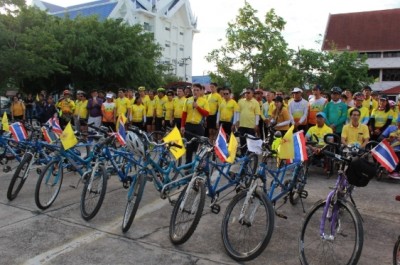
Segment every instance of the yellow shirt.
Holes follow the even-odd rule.
[[[87,119],[88,115],[88,108],[87,110],[88,100],[86,99],[83,101],[78,100],[76,103],[75,112],[74,110],[74,115],[78,116],[81,119]]]
[[[126,98],[128,102],[128,109],[132,108],[131,107],[135,102],[135,97],[130,98],[126,97]]]
[[[23,116],[25,111],[25,107],[23,103],[24,102],[19,101],[15,103],[13,101],[11,108],[13,116]]]
[[[170,100],[172,101],[167,100],[167,102],[165,102],[164,106],[165,120],[170,121],[172,118],[173,120],[173,111],[174,103],[174,99]]]
[[[364,99],[364,102],[363,100],[362,106],[367,108],[368,109],[370,114],[371,114],[373,110],[378,108],[378,102],[371,97],[368,99]]]
[[[254,98],[250,100],[243,98],[238,101],[240,115],[239,124],[240,127],[251,128],[253,129],[256,125],[256,115],[260,115],[260,106],[258,102]]]
[[[308,131],[307,132],[306,137],[312,141],[316,141],[317,139],[312,135],[316,135],[318,137],[318,141],[317,145],[320,146],[325,146],[324,137],[326,135],[333,132],[332,128],[331,128],[325,124],[321,128],[317,125],[310,127]]]
[[[385,110],[380,110],[376,109],[372,111],[371,118],[374,118],[375,120],[375,128],[379,128],[383,127],[388,119],[393,119],[393,112],[394,111],[390,110],[387,112],[383,111]]]
[[[235,112],[239,112],[239,106],[237,102],[233,99],[230,99],[228,102],[224,99],[223,99],[219,107],[219,120],[225,122],[233,122],[233,119],[232,121]]]
[[[222,99],[222,98],[220,94],[216,92],[215,93],[211,93],[208,97],[208,102],[210,110],[210,111],[209,115],[215,115],[218,110],[220,103],[221,105]]]
[[[164,97],[160,99],[157,95],[155,98],[156,100],[155,105],[156,113],[156,117],[161,118],[165,117],[164,116],[164,105],[168,100],[168,98],[165,94]]]
[[[146,95],[140,99],[142,99],[142,104],[146,106],[146,104],[150,99],[151,98],[147,95]]]
[[[155,98],[154,97],[152,101],[149,97],[149,101],[148,99],[145,104],[146,110],[146,117],[153,117],[154,115],[155,106],[156,102]]]
[[[370,114],[368,109],[364,107],[362,107],[357,110],[359,110],[361,114],[360,117],[359,122],[363,124],[367,124],[370,118]],[[347,118],[347,123],[350,123],[350,112],[356,107],[353,107],[348,109]]]
[[[125,97],[121,98],[117,97],[119,98],[115,99],[116,107],[116,115],[118,116],[122,114],[127,115],[127,111],[129,106],[129,99]]]
[[[58,102],[56,107],[62,110],[62,114],[71,114],[73,113],[75,108],[75,104],[73,100],[67,99],[63,99]]]
[[[363,141],[370,138],[368,126],[360,123],[357,128],[355,127],[351,124],[344,125],[341,136],[343,138],[345,138],[348,145],[353,145],[357,142],[360,146],[363,142]]]
[[[181,98],[174,98],[174,107],[173,105],[174,118],[180,118],[182,117],[183,107],[185,103],[186,99],[183,95]]]
[[[187,112],[187,117],[186,121],[187,123],[196,124],[200,124],[200,121],[201,123],[203,117],[197,109],[193,108],[194,97],[191,97],[186,100],[184,105],[183,108],[183,112]],[[209,112],[209,107],[207,99],[203,97],[199,97],[196,102],[200,108],[204,109]]]
[[[145,113],[145,106],[143,104],[137,105],[138,104],[133,104],[131,107],[131,117],[133,122],[143,122],[143,119],[146,114]]]

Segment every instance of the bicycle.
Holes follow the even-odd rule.
[[[370,162],[369,152],[354,146],[344,148],[341,154],[337,154],[327,151],[323,151],[325,155],[330,157],[338,161],[340,166],[336,183],[332,190],[328,195],[325,200],[321,200],[315,203],[304,219],[299,238],[299,251],[300,261],[302,265],[321,264],[357,264],[361,254],[363,243],[363,231],[362,218],[356,207],[352,194],[355,187],[361,187],[366,186],[375,173],[376,169],[375,165]],[[324,139],[327,144],[339,146],[336,144],[327,142],[326,135]]]
[[[41,172],[40,167],[50,162],[52,158],[51,155],[60,148],[57,145],[51,144],[41,140],[41,131],[36,128],[30,127],[26,127],[33,131],[32,132],[29,139],[24,143],[27,147],[21,161],[14,172],[13,176],[11,179],[7,192],[7,198],[11,201],[15,199],[22,188],[25,182],[29,175],[31,170],[35,169],[34,166],[36,166],[36,171],[39,175]]]
[[[241,158],[235,157],[235,163],[240,163],[239,169],[236,173],[230,170],[234,164],[218,162],[215,158],[215,154],[214,147],[210,144],[208,140],[204,140],[206,147],[205,153],[199,165],[196,169],[196,173],[189,184],[187,189],[182,192],[174,206],[171,216],[170,223],[169,236],[172,243],[177,245],[182,244],[188,240],[195,230],[196,226],[185,227],[187,220],[193,217],[192,223],[198,224],[199,223],[205,202],[205,196],[199,196],[200,201],[191,201],[187,199],[191,197],[194,188],[200,183],[204,183],[207,194],[211,199],[211,203],[210,207],[212,212],[216,214],[220,213],[220,206],[217,202],[222,198],[226,197],[229,193],[220,198],[220,193],[234,186],[233,192],[241,189],[245,186],[246,178],[254,174],[258,163],[257,155],[249,152]],[[225,179],[227,183],[221,186],[221,178]],[[211,178],[216,172],[216,177],[213,184]],[[251,137],[249,134],[242,137]],[[194,211],[197,215],[192,215]]]
[[[393,253],[393,265],[400,265],[400,236],[399,236],[394,246]],[[398,195],[395,197],[396,201],[400,201],[400,195]]]
[[[276,151],[270,150],[268,139],[262,142],[262,160],[258,167],[256,174],[251,177],[250,184],[247,189],[240,192],[230,201],[225,212],[221,226],[221,232],[223,244],[226,251],[230,257],[237,261],[247,261],[256,258],[267,246],[272,236],[274,225],[274,212],[278,217],[287,218],[285,215],[277,212],[277,208],[273,209],[277,201],[284,197],[283,205],[287,202],[288,198],[291,204],[296,205],[299,199],[305,198],[309,195],[304,189],[307,182],[306,170],[303,162],[287,163],[283,161],[275,160],[278,165],[272,166],[273,160],[276,159]],[[269,186],[267,182],[267,175],[273,177]],[[288,179],[286,175],[292,175]],[[261,186],[261,191],[257,188]]]

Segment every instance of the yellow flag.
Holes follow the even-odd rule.
[[[9,132],[9,128],[8,119],[6,112],[4,112],[2,119],[2,126],[4,131]]]
[[[230,163],[234,163],[237,151],[238,143],[236,138],[232,132],[231,131],[230,140],[228,146],[228,150],[229,156],[226,160],[226,162]]]
[[[294,127],[293,124],[285,134],[282,139],[281,143],[278,148],[278,158],[283,159],[293,159],[294,157],[294,151],[293,132]]]
[[[177,127],[175,126],[173,130],[166,136],[163,139],[164,142],[169,143],[173,142],[177,144],[178,145],[182,146],[182,148],[175,147],[171,147],[170,150],[170,151],[175,158],[176,159],[178,159],[185,154],[186,151],[181,134]]]
[[[125,125],[125,124],[127,120],[126,116],[122,113],[122,114],[119,115],[116,123],[116,129],[117,133],[119,129],[119,125],[120,119],[124,125]]]
[[[38,94],[36,96],[36,101],[39,101],[40,100]]]
[[[72,127],[70,122],[69,122],[63,131],[60,137],[61,142],[65,150],[67,150],[72,147],[76,145],[78,142],[78,141],[75,135]]]

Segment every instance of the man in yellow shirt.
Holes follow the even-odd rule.
[[[144,105],[145,105],[146,109],[145,108],[146,114],[146,131],[149,132],[153,132],[155,129],[155,102],[156,104],[155,96],[155,92],[153,91],[149,91],[149,95],[148,93],[149,98]]]
[[[216,122],[217,113],[222,100],[221,96],[217,91],[217,83],[211,83],[210,86],[211,92],[212,93],[208,95],[208,102],[210,110],[210,112],[208,116],[207,117],[206,127],[208,131],[208,135],[211,142],[212,143],[214,143],[216,138],[217,133]]]
[[[149,95],[146,94],[146,90],[144,86],[140,86],[138,89],[140,97],[142,101],[142,105],[143,103],[144,107],[149,99]]]
[[[183,88],[182,87],[178,87],[176,91],[177,95],[177,96],[174,100],[173,113],[174,111],[174,126],[175,124],[177,128],[181,128],[181,120],[183,109],[184,104],[186,100],[186,99]]]
[[[258,131],[258,127],[260,116],[260,106],[258,102],[253,98],[254,93],[254,89],[250,88],[246,88],[245,93],[244,91],[245,97],[240,99],[238,103],[239,107],[239,116],[237,124],[238,130],[242,135],[249,134],[254,136],[259,133]],[[246,141],[245,137],[240,137],[240,145],[243,146],[245,145]],[[244,155],[247,151],[247,147],[244,147],[241,154]]]
[[[76,105],[74,113],[75,130],[85,133],[87,132],[88,113],[87,104],[88,106],[88,101],[86,97],[86,93],[83,91],[77,91],[77,99],[75,105]]]
[[[63,95],[63,96],[56,105],[57,109],[59,109],[60,119],[60,126],[64,129],[68,122],[72,120],[72,115],[75,109],[75,105],[74,101],[70,99],[71,94],[69,90],[64,90]]]
[[[324,137],[328,134],[333,133],[333,132],[332,128],[326,125],[325,122],[326,118],[326,114],[324,112],[320,112],[316,114],[316,125],[313,126],[309,128],[306,134],[306,138],[309,140],[313,141],[317,141],[318,139],[317,147],[319,148],[325,146]]]
[[[369,114],[371,114],[373,110],[378,108],[378,103],[377,101],[373,99],[371,95],[372,91],[371,87],[367,86],[364,86],[363,90],[364,98],[365,96],[362,106],[367,108],[369,110]]]
[[[341,136],[341,140],[342,144],[347,145],[357,145],[363,148],[365,147],[365,146],[368,142],[370,137],[369,132],[368,126],[359,122],[360,117],[361,113],[359,109],[353,109],[350,113],[350,123],[344,126],[342,132]]]
[[[165,94],[165,88],[158,88],[157,91],[157,96],[154,98],[156,99],[155,104],[155,129],[156,131],[160,131],[163,130],[163,121],[165,116],[164,109],[164,105],[167,101],[168,99],[166,95]]]
[[[118,121],[118,117],[123,114],[126,117],[128,117],[128,107],[129,101],[125,96],[125,94],[124,89],[120,89],[118,92],[118,97],[119,98],[115,99],[116,107],[117,122]]]
[[[223,97],[224,97],[219,108],[217,116],[217,127],[218,129],[221,125],[222,126],[227,136],[228,137],[229,137],[233,129],[234,125],[237,121],[239,114],[239,106],[235,100],[231,98],[231,89],[229,88],[224,88],[223,91]]]
[[[167,100],[164,104],[164,114],[163,127],[166,128],[167,126],[172,128],[174,119],[173,113],[174,103],[174,92],[171,90],[170,89],[167,93]]]
[[[208,116],[209,112],[209,108],[208,101],[203,97],[201,97],[201,92],[202,88],[201,84],[195,83],[192,87],[193,96],[187,99],[183,107],[182,117],[181,124],[181,132],[189,142],[192,138],[192,134],[200,136],[204,136],[204,128],[201,123],[203,118]],[[186,163],[190,163],[192,160],[193,153],[197,150],[198,144],[194,143],[187,146],[186,149]],[[191,134],[185,134],[186,131]]]

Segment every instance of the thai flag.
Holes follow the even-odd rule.
[[[118,130],[116,134],[116,137],[118,141],[121,145],[125,145],[126,143],[125,138],[126,140],[126,133],[124,123],[122,120],[123,119],[118,119]]]
[[[51,144],[51,143],[55,142],[58,138],[58,137],[54,132],[49,130],[47,127],[43,126],[42,128],[41,126],[41,130],[43,134],[43,136],[46,141],[47,142]]]
[[[371,153],[376,160],[387,170],[390,172],[394,171],[394,170],[399,162],[399,160],[395,152],[386,139],[384,139],[375,147],[371,150]]]
[[[16,123],[11,124],[9,129],[10,129],[11,132],[14,139],[18,142],[25,140],[28,138],[28,135],[25,128],[22,123],[18,122],[14,122]]]
[[[59,123],[59,121],[57,117],[53,117],[49,119],[46,123],[47,125],[51,127],[52,131],[58,135],[61,135],[63,131]]]
[[[216,139],[215,146],[214,145],[215,152],[218,158],[224,163],[229,155],[228,149],[227,140],[226,134],[221,126],[219,133]]]
[[[303,162],[309,159],[308,158],[305,141],[305,139],[303,131],[300,131],[293,134],[294,152],[294,158],[293,160],[289,160],[291,163],[296,162]]]

